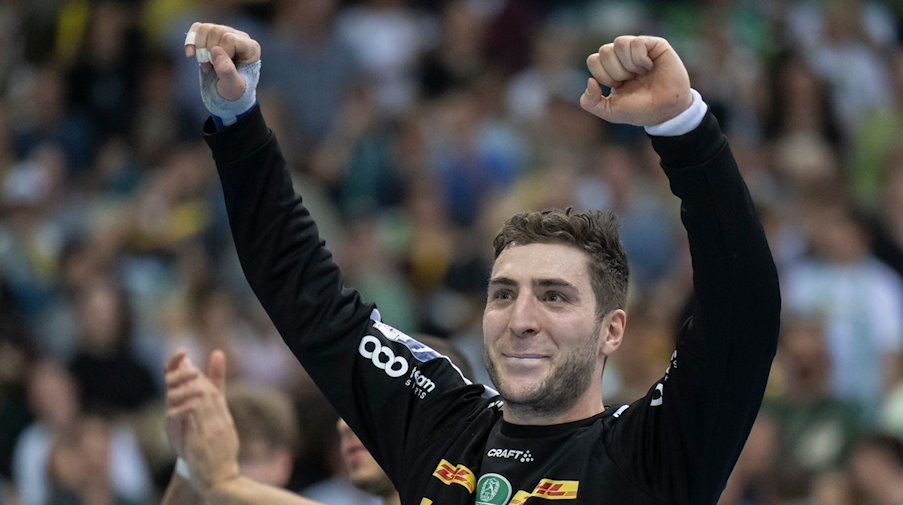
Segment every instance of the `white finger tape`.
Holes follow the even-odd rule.
[[[196,42],[196,38],[197,32],[193,31],[190,31],[186,33],[184,44],[185,45],[194,45]]]
[[[206,48],[198,48],[196,52],[196,58],[199,63],[209,63],[211,60],[211,56],[210,51]]]

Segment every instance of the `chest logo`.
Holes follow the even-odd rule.
[[[477,483],[476,498],[475,505],[506,505],[511,497],[512,491],[511,483],[504,477],[495,473],[490,473],[482,475]]]
[[[473,493],[476,486],[476,478],[472,471],[463,465],[454,465],[443,458],[432,475],[447,485],[456,484],[460,485],[466,488],[468,492]]]
[[[487,457],[496,458],[513,459],[525,463],[534,461],[534,458],[530,450],[503,449],[499,448],[492,448],[487,453]]]
[[[542,498],[548,500],[576,500],[578,495],[579,481],[557,481],[549,479],[542,479],[532,492],[518,491],[512,500],[509,505],[523,505],[529,498],[533,497]]]

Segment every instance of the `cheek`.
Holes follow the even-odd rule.
[[[498,339],[498,337],[502,335],[506,326],[505,319],[499,311],[487,309],[483,315],[482,325],[484,340],[484,344],[489,344]]]

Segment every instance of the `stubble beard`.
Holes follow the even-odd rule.
[[[484,346],[484,360],[487,371],[492,381],[496,386],[507,408],[533,416],[550,417],[564,412],[573,406],[578,398],[585,392],[592,382],[596,378],[594,373],[601,325],[600,320],[595,326],[592,333],[584,341],[584,345],[570,352],[562,364],[557,366],[533,392],[519,399],[512,399],[493,359]]]

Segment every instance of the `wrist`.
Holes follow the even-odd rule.
[[[241,64],[236,67],[239,74],[245,79],[245,90],[242,96],[235,100],[229,100],[221,96],[217,90],[219,79],[215,71],[199,67],[201,95],[202,100],[208,111],[214,118],[219,128],[232,125],[254,108],[256,104],[256,87],[259,80],[261,61],[259,60],[253,63]]]
[[[661,123],[654,125],[645,127],[645,131],[650,135],[657,136],[678,136],[683,135],[693,130],[700,125],[708,109],[707,104],[703,101],[701,96],[696,90],[691,88],[690,92],[692,100],[689,106],[683,111],[676,116]]]
[[[242,477],[237,472],[230,477],[222,479],[208,486],[205,490],[200,493],[203,498],[205,503],[217,503],[228,502],[227,498],[236,495],[240,488],[240,482]]]

